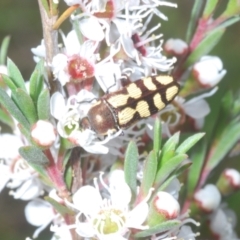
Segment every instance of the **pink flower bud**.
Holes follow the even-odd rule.
[[[189,49],[187,43],[180,39],[172,39],[172,38],[167,40],[164,46],[164,49],[168,54],[176,56],[180,56],[185,55],[188,51]]]
[[[154,206],[155,210],[167,220],[174,219],[178,217],[180,210],[180,206],[177,200],[170,194],[166,192],[162,191],[161,191],[157,193],[157,195],[154,200]]]
[[[194,77],[199,83],[202,87],[206,88],[210,88],[218,84],[224,76],[226,74],[226,70],[224,69],[223,68],[223,64],[220,58],[212,56],[205,56],[201,58],[199,62],[195,63],[193,67],[192,73]]]
[[[221,196],[219,191],[216,186],[212,184],[208,184],[203,188],[196,192],[194,196],[194,199],[196,203],[199,207],[202,210],[209,213],[210,212],[211,212],[218,208],[221,201]]]
[[[223,195],[227,195],[232,193],[237,190],[240,189],[240,174],[237,170],[233,169],[225,169],[225,170],[220,177],[217,184],[218,188]]]
[[[36,122],[32,128],[31,133],[31,135],[33,139],[39,146],[44,147],[50,147],[54,142],[56,138],[56,131],[54,127],[51,123],[47,121],[39,120],[40,121]]]

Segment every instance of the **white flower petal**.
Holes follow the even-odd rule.
[[[94,231],[93,226],[92,224],[88,222],[89,223],[84,223],[82,222],[77,224],[76,232],[82,237],[88,238],[92,238],[94,235]]]
[[[52,96],[50,102],[50,108],[51,114],[54,118],[58,119],[58,120],[62,118],[62,117],[65,113],[66,103],[65,105],[65,100],[62,94],[58,92],[55,92]]]
[[[80,29],[83,35],[89,39],[91,40],[98,41],[102,41],[104,38],[104,33],[102,28],[100,24],[96,18],[92,17],[90,18],[86,18],[82,19],[79,23]]]
[[[98,212],[99,210],[100,205],[102,201],[101,195],[97,189],[91,186],[82,186],[73,196],[73,202],[76,208],[80,211],[86,214],[92,215]]]
[[[148,214],[149,208],[147,203],[146,202],[138,204],[129,214],[129,218],[128,216],[127,221],[126,223],[129,228],[131,227],[136,228],[141,228],[142,223],[146,220]]]
[[[112,203],[117,206],[121,208],[127,207],[129,203],[130,203],[132,195],[129,186],[126,184],[124,176],[124,171],[120,170],[115,170],[110,174],[109,179],[109,186],[111,195]]]
[[[19,199],[27,201],[35,198],[39,196],[41,192],[42,188],[38,181],[38,179],[32,178],[34,179],[29,179],[29,180],[24,182],[13,194],[15,199]]]
[[[75,30],[73,30],[69,32],[66,38],[65,45],[67,54],[69,55],[73,55],[79,53],[81,48],[81,45],[80,44],[76,33]]]
[[[23,144],[20,138],[21,137],[19,137],[15,135],[6,133],[7,134],[1,134],[0,137],[0,144],[1,148],[0,153],[0,159],[11,159],[15,158],[20,155],[19,154],[18,151],[21,146],[23,146]]]
[[[11,173],[8,166],[3,164],[0,161],[0,194],[2,190],[5,187],[6,183],[10,180],[11,174]]]
[[[27,204],[25,208],[25,216],[28,222],[33,225],[36,226],[46,225],[46,222],[50,222],[53,218],[54,217],[54,213],[51,205],[47,202],[41,199],[34,199]]]
[[[203,118],[210,113],[210,108],[208,104],[204,99],[201,99],[197,101],[191,101],[184,103],[184,109],[186,114],[191,117],[195,119],[202,118]]]

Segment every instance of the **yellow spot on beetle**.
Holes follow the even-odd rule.
[[[157,89],[156,85],[152,82],[152,77],[147,77],[143,79],[143,83],[148,90],[153,91]]]
[[[151,114],[149,110],[149,106],[147,102],[145,101],[139,101],[137,104],[136,109],[140,116],[143,118],[150,116]]]
[[[140,98],[142,94],[142,92],[140,88],[138,87],[137,86],[135,83],[131,83],[128,87],[126,87],[130,97],[136,99]]]
[[[171,101],[175,95],[176,95],[178,91],[178,87],[176,86],[171,86],[173,87],[169,87],[166,91],[166,99],[169,101]]]
[[[108,99],[107,98],[107,102],[108,102],[115,108],[117,108],[123,106],[127,104],[127,100],[129,99],[129,96],[125,94],[120,94],[112,96]]]
[[[170,76],[157,76],[156,79],[158,82],[164,85],[165,85],[169,84],[173,82],[173,78]]]
[[[155,94],[153,98],[154,104],[158,109],[159,110],[160,110],[165,107],[165,105],[161,98],[161,96],[158,92],[157,94]]]
[[[129,107],[124,108],[122,111],[121,111],[118,113],[119,125],[124,125],[126,124],[133,118],[136,111],[136,110]]]

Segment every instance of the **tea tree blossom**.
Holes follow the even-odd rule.
[[[128,186],[124,181],[123,171],[116,170],[111,173],[109,181],[109,187],[105,184],[102,178],[102,174],[99,175],[100,182],[103,187],[103,192],[108,195],[108,198],[102,197],[99,187],[100,187],[95,180],[95,187],[89,186],[85,186],[79,189],[73,196],[73,206],[80,211],[76,218],[76,230],[79,235],[83,237],[96,237],[99,239],[127,239],[126,237],[130,228],[139,229],[147,229],[148,227],[143,225],[148,213],[148,206],[147,202],[151,194],[150,190],[149,196],[132,209],[130,208],[131,192]],[[81,222],[81,214],[86,218],[86,222]]]
[[[230,194],[234,201],[234,195],[239,189],[239,172],[227,166],[216,183],[212,177],[219,163],[227,160],[240,138],[240,97],[229,90],[222,89],[220,81],[229,81],[222,63],[226,59],[211,55],[211,50],[219,41],[227,27],[238,21],[240,12],[238,0],[232,0],[223,5],[217,1],[194,1],[186,32],[180,34],[186,38],[180,39],[176,30],[165,43],[165,34],[161,27],[170,16],[166,16],[164,7],[172,7],[170,12],[178,11],[174,2],[159,0],[129,1],[105,0],[65,0],[62,14],[59,0],[38,0],[43,31],[43,40],[39,40],[40,45],[31,49],[36,66],[28,80],[24,79],[15,63],[6,56],[10,37],[4,38],[0,48],[0,122],[4,123],[0,128],[0,191],[7,187],[9,195],[16,199],[26,201],[25,214],[28,223],[36,227],[34,234],[25,239],[37,238],[45,228],[52,232],[51,240],[97,239],[101,240],[120,239],[166,240],[181,239],[196,240],[204,228],[204,238],[225,240],[238,239],[236,232],[237,220],[235,212],[231,210],[231,200],[226,206],[226,199]],[[162,75],[170,75],[171,82],[164,81],[156,85],[154,79]],[[101,121],[92,123],[89,118],[100,111]],[[175,86],[180,86],[178,94],[173,100],[170,93]],[[105,99],[112,95],[118,100],[115,107]],[[100,124],[110,118],[110,123],[103,132]],[[66,20],[72,26],[61,31],[61,24]],[[166,107],[154,115],[144,118],[156,110],[160,106]],[[100,100],[108,111],[97,109]],[[122,121],[127,124],[139,120],[126,129]],[[177,21],[173,28],[179,28]]]

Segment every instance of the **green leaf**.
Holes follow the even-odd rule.
[[[30,95],[35,105],[37,104],[37,101],[40,94],[43,88],[43,74],[42,76],[43,69],[44,65],[43,67],[44,62],[43,61],[39,61],[35,69],[30,78],[30,88],[29,86],[30,91]]]
[[[213,169],[218,165],[220,161],[224,159],[224,158],[227,154],[235,145],[240,138],[240,123],[239,119],[235,119],[227,125],[223,131],[220,136],[217,137],[214,141],[212,145],[210,150],[210,154],[208,157],[208,162],[206,168],[207,169],[211,171]]]
[[[130,141],[126,150],[125,157],[124,170],[125,176],[125,180],[126,182],[129,186],[133,193],[134,194],[136,195],[137,191],[137,181],[136,177],[138,161],[138,149],[136,143],[132,141]]]
[[[10,36],[8,36],[4,37],[4,38],[1,45],[0,52],[0,65],[5,65],[6,62],[4,61],[6,61],[8,49],[10,41]]]
[[[197,24],[202,8],[204,1],[200,0],[195,0],[194,3],[194,5],[191,12],[191,15],[187,30],[186,37],[186,42],[189,43],[190,43],[192,37],[194,32],[196,29]]]
[[[48,159],[42,151],[42,150],[37,147],[33,146],[23,146],[25,147],[21,147],[19,150],[20,155],[30,164],[34,164],[40,166],[45,166],[49,164],[49,160]]]
[[[25,117],[16,105],[8,95],[5,91],[0,88],[0,101],[5,108],[19,123],[23,125],[26,130],[30,130],[30,126],[29,123]]]
[[[216,32],[214,31],[224,30],[228,27],[234,24],[240,20],[240,16],[235,16],[231,18],[224,21],[212,30],[212,33]]]
[[[205,134],[206,133],[199,133],[195,134],[193,136],[189,137],[182,143],[181,144],[176,150],[177,153],[185,153],[195,145]]]
[[[15,89],[17,90],[12,91],[12,98],[25,117],[26,117],[30,124],[33,125],[37,120],[37,115],[35,107],[33,102],[31,98],[24,90],[20,89]]]
[[[205,1],[206,3],[203,13],[203,18],[209,18],[211,17],[213,13],[216,8],[219,1],[220,0],[212,0],[210,1]]]
[[[198,145],[191,151],[190,158],[192,161],[192,165],[190,169],[189,168],[188,179],[187,184],[188,196],[191,197],[197,185],[203,168],[204,162],[206,156],[207,146],[207,141],[206,139],[202,139]]]
[[[164,156],[165,153],[171,151],[175,151],[175,149],[177,145],[179,142],[180,132],[176,132],[173,136],[170,137],[164,145],[162,149],[162,155]]]
[[[9,88],[9,89],[13,90],[17,89],[17,87],[12,80],[12,79],[7,76],[8,75],[1,74],[2,78],[5,83]]]
[[[168,230],[176,228],[176,227],[181,225],[181,221],[177,220],[172,220],[164,222],[163,222],[158,225],[157,225],[146,230],[141,231],[135,234],[134,237],[137,238],[143,238],[156,234],[168,231]]]
[[[75,214],[75,212],[67,207],[61,204],[52,198],[48,196],[44,197],[44,199],[52,205],[56,211],[62,215],[64,218],[67,214],[68,215],[74,216]]]
[[[37,103],[37,106],[38,118],[42,120],[46,120],[50,119],[50,94],[48,89],[44,89],[39,96]]]
[[[179,155],[175,156],[167,161],[163,164],[157,173],[157,176],[155,181],[155,185],[158,186],[163,183],[166,178],[173,172],[177,169],[180,164],[188,157],[186,154],[177,154]]]
[[[26,91],[25,82],[17,66],[13,63],[11,59],[8,58],[7,60],[7,64],[8,72],[9,76],[17,87],[23,89],[25,91]]]
[[[229,0],[227,6],[225,10],[219,18],[228,18],[232,16],[236,15],[240,13],[240,8],[239,1],[237,0]]]
[[[179,155],[175,156],[164,163],[160,169],[158,170],[157,175],[155,182],[155,185],[159,186],[159,185],[163,183],[163,182],[172,172],[176,170],[181,163],[188,157],[186,154],[177,154]]]
[[[70,166],[66,168],[64,174],[64,178],[66,185],[68,189],[71,189],[71,187],[73,179],[74,174],[73,170],[74,169]]]
[[[11,117],[7,112],[1,109],[0,110],[0,121],[4,123],[13,129],[15,125],[12,118]]]
[[[207,35],[199,44],[196,48],[190,55],[187,60],[185,64],[185,68],[187,68],[196,62],[203,56],[208,54],[219,41],[225,32],[224,29],[219,29],[221,30],[215,31],[215,30]]]
[[[160,120],[157,118],[155,121],[154,130],[154,134],[153,149],[157,155],[158,157],[160,150],[161,146],[162,134],[162,128]]]
[[[140,191],[143,195],[143,198],[147,196],[149,192],[149,189],[153,187],[153,184],[156,176],[157,168],[157,159],[155,151],[154,150],[150,152],[146,160],[143,171],[143,177],[140,189]]]

